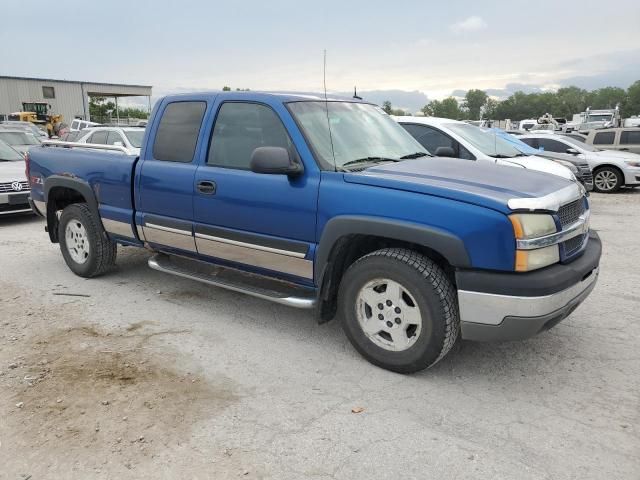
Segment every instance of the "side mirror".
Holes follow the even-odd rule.
[[[251,171],[256,173],[271,174],[298,175],[302,173],[303,169],[301,164],[292,159],[287,149],[280,147],[258,147],[253,152],[251,157],[250,166]]]
[[[566,153],[574,155],[578,155],[579,153],[579,151],[573,148],[568,148],[567,150],[566,148]]]
[[[435,156],[444,157],[450,157],[454,158],[455,156],[455,152],[453,148],[451,147],[446,147],[440,146],[442,147],[438,147],[435,151]]]

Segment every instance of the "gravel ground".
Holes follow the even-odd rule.
[[[553,330],[528,341],[499,344],[459,343],[447,358],[431,369],[408,377],[372,367],[355,353],[335,321],[319,327],[311,314],[153,271],[146,267],[147,251],[121,247],[116,271],[92,281],[76,277],[67,269],[56,245],[50,244],[39,218],[0,219],[0,479],[175,478],[371,479],[424,478],[453,479],[640,479],[640,303],[637,243],[640,236],[640,190],[612,195],[592,195],[593,223],[605,243],[599,284],[583,306]]]

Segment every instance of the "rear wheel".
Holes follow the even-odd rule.
[[[620,171],[612,167],[601,167],[594,172],[594,191],[602,193],[612,193],[617,191],[623,186],[623,178]]]
[[[379,250],[362,258],[349,267],[341,283],[339,298],[342,325],[348,338],[357,350],[369,361],[383,368],[402,373],[409,373],[421,370],[434,364],[446,355],[456,341],[459,330],[459,319],[456,293],[452,284],[442,269],[428,257],[407,249],[392,248]]]
[[[64,209],[60,218],[58,234],[62,255],[69,268],[77,275],[88,278],[100,275],[110,269],[115,263],[117,248],[116,244],[108,238],[98,219],[92,213],[89,207],[85,204],[71,204]]]

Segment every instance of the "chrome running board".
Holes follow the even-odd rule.
[[[287,282],[273,279],[258,274],[248,273],[237,269],[208,263],[184,257],[159,253],[155,255],[148,260],[149,267],[155,270],[205,283],[233,291],[242,293],[291,307],[307,309],[314,308],[316,303],[316,291],[310,288],[306,288]]]

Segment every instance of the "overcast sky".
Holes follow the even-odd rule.
[[[20,0],[2,2],[0,74],[143,84],[154,85],[154,94],[185,90],[218,89],[225,85],[262,90],[320,91],[322,87],[322,51],[328,49],[327,83],[329,91],[372,90],[392,90],[421,91],[431,99],[472,88],[490,89],[500,96],[516,88],[556,88],[571,82],[590,89],[613,84],[625,87],[640,76],[640,0],[562,2],[478,1],[328,1],[321,2],[279,1],[138,0],[98,2]]]

